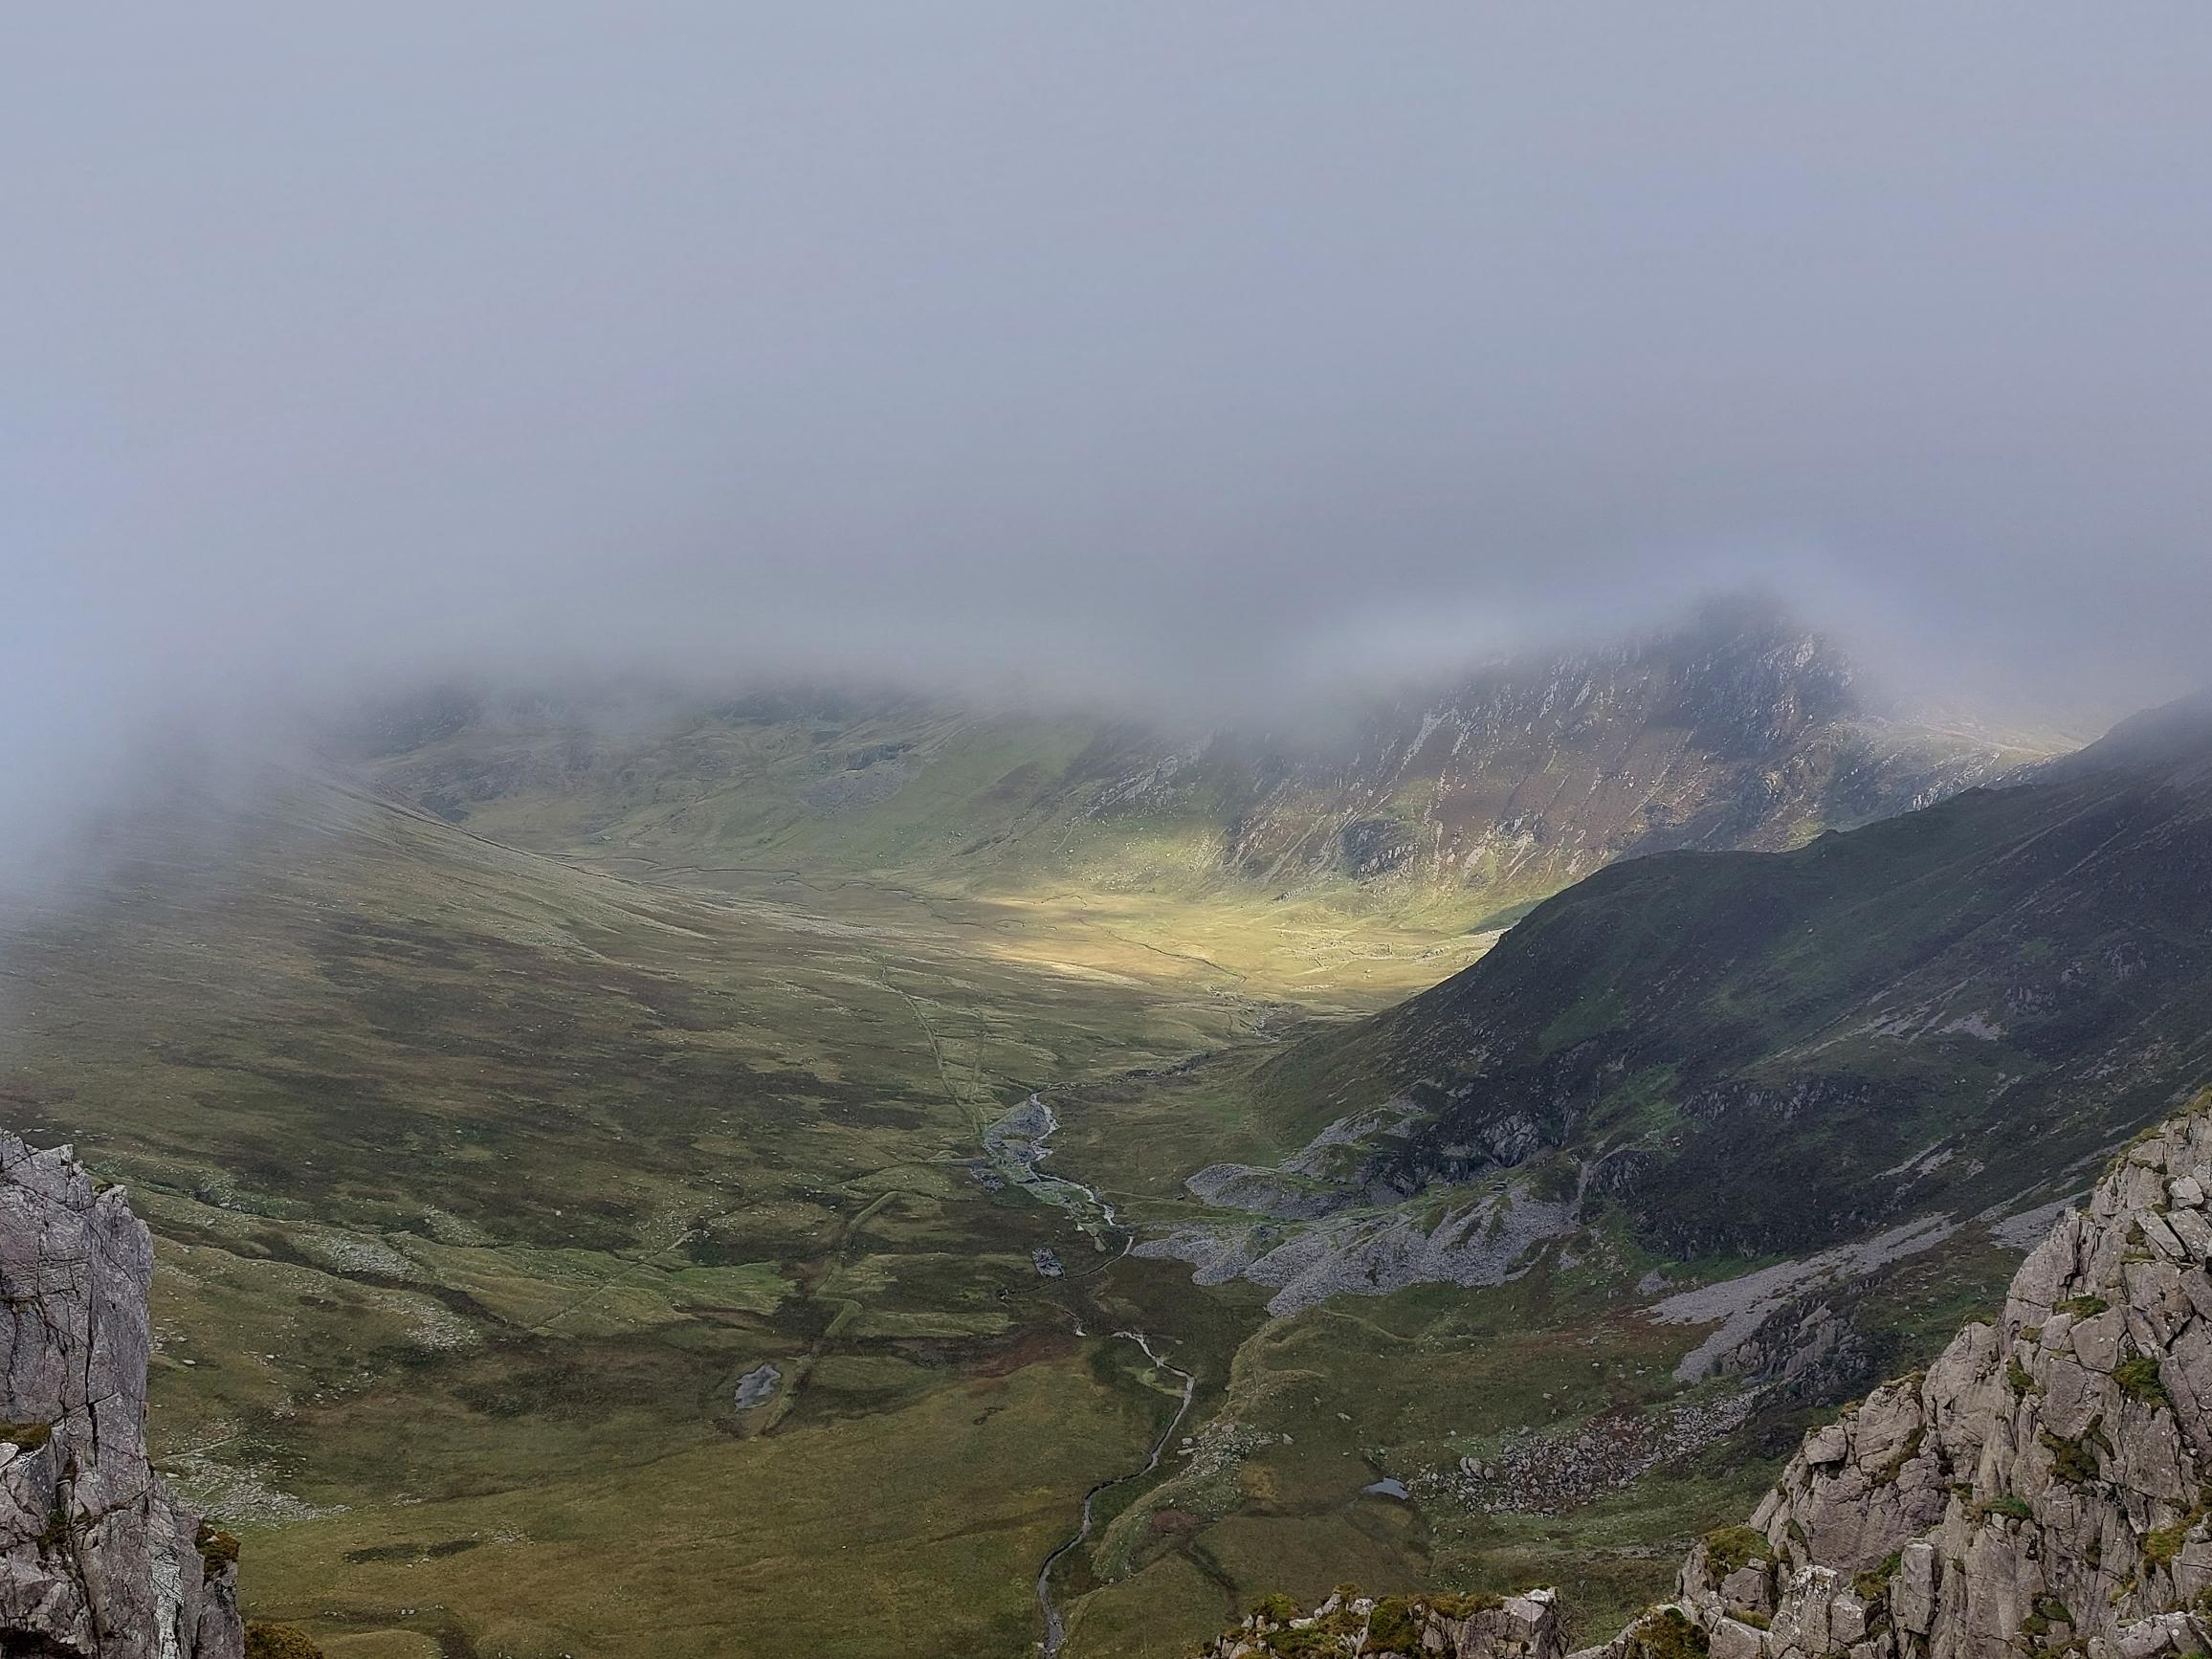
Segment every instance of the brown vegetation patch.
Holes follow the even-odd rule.
[[[972,1368],[974,1376],[987,1378],[1004,1378],[1029,1365],[1067,1359],[1076,1352],[1077,1342],[1071,1333],[1047,1329],[1024,1332],[1010,1343],[977,1361]]]

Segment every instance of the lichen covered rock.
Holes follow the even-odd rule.
[[[67,1149],[37,1151],[0,1131],[0,1652],[127,1659],[240,1659],[244,1640],[235,1593],[236,1544],[171,1496],[149,1464],[144,1438],[151,1242],[119,1188],[100,1189]]]
[[[1717,1659],[1988,1659],[2028,1651],[2072,1649],[2095,1659],[2133,1659],[2212,1649],[2212,1096],[2127,1149],[2094,1191],[2086,1210],[2067,1214],[2020,1268],[1999,1321],[1967,1325],[1927,1371],[1885,1385],[1806,1440],[1744,1527],[1713,1535],[1692,1552],[1681,1572],[1675,1610]],[[1641,1624],[1591,1655],[1634,1659]]]

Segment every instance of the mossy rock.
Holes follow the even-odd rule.
[[[1901,1565],[1901,1551],[1892,1551],[1876,1567],[1857,1574],[1853,1581],[1853,1588],[1862,1600],[1871,1603],[1881,1601],[1886,1595],[1888,1587]]]
[[[2096,1425],[2092,1423],[2090,1430],[2078,1438],[2061,1437],[2046,1427],[2039,1430],[2038,1439],[2052,1457],[2054,1477],[2070,1485],[2085,1486],[2096,1481],[2100,1474],[2100,1463],[2091,1440]]]
[[[2189,1529],[2189,1523],[2185,1521],[2172,1526],[2157,1529],[2144,1536],[2141,1547],[2144,1560],[2154,1565],[2168,1566],[2179,1557]]]
[[[1750,1526],[1735,1525],[1716,1529],[1705,1535],[1703,1540],[1708,1561],[1715,1571],[1724,1577],[1755,1561],[1771,1561],[1773,1551],[1765,1536]]]
[[[306,1632],[296,1626],[278,1623],[254,1622],[245,1626],[244,1659],[324,1659],[322,1649]]]
[[[1667,1606],[1648,1616],[1632,1628],[1629,1651],[1637,1659],[1704,1659],[1710,1650],[1710,1641],[1706,1632],[1691,1622],[1678,1606]]]
[[[26,1451],[33,1450],[45,1445],[51,1437],[52,1426],[45,1423],[23,1421],[0,1420],[0,1441],[10,1442]]]
[[[1925,1443],[1925,1427],[1916,1426],[1897,1450],[1871,1477],[1876,1485],[1893,1484],[1900,1476],[1906,1465],[1918,1456]]]
[[[1505,1598],[1500,1594],[1477,1592],[1447,1595],[1430,1599],[1427,1604],[1430,1608],[1445,1619],[1463,1620],[1481,1612],[1494,1610],[1503,1606]]]
[[[2138,1357],[2121,1362],[2112,1372],[2113,1381],[2128,1397],[2142,1403],[2172,1408],[2172,1401],[2161,1380],[2158,1360],[2148,1357]]]
[[[1419,1603],[1401,1597],[1388,1597],[1378,1602],[1369,1620],[1367,1637],[1362,1650],[1368,1652],[1397,1652],[1412,1654],[1420,1651],[1423,1608]]]
[[[226,1569],[235,1565],[239,1559],[240,1543],[235,1537],[204,1519],[200,1522],[195,1537],[195,1545],[203,1560],[205,1578],[215,1579]]]

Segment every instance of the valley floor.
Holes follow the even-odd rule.
[[[1181,1378],[1115,1332],[1140,1329],[1197,1386],[1158,1473],[1103,1492],[1090,1541],[1056,1569],[1071,1655],[1184,1653],[1263,1591],[1557,1583],[1592,1632],[1666,1583],[1685,1537],[1740,1510],[1790,1443],[1798,1413],[1673,1376],[1701,1329],[1647,1318],[1648,1260],[1621,1239],[1543,1254],[1522,1277],[1487,1291],[1433,1284],[1271,1316],[1255,1285],[1198,1286],[1183,1264],[1122,1255],[1130,1228],[1205,1217],[1183,1179],[1207,1162],[1279,1161],[1318,1125],[1273,1120],[1245,1076],[1298,1023],[1368,1010],[1461,967],[1489,942],[1464,917],[1388,922],[1304,903],[1062,892],[985,896],[521,852],[338,785],[296,782],[255,821],[125,830],[106,883],[13,916],[7,964],[16,1043],[0,1076],[11,1126],[35,1139],[73,1139],[99,1173],[126,1183],[158,1238],[152,1429],[165,1471],[242,1535],[248,1608],[311,1626],[335,1659],[753,1653],[1025,1655],[1044,1634],[1032,1582],[1095,1483],[1139,1468],[1181,1404]],[[2014,1259],[1978,1234],[1918,1258],[1891,1288],[1899,1330],[1946,1331]],[[1063,1184],[1023,1179],[986,1131],[1036,1091],[1061,1119],[1039,1169],[1097,1189],[1117,1226]]]

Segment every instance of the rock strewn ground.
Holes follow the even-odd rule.
[[[1311,1613],[1301,1613],[1283,1597],[1270,1598],[1241,1624],[1205,1650],[1205,1659],[1264,1659],[1272,1655],[1359,1654],[1382,1659],[1559,1659],[1565,1648],[1554,1592],[1539,1588],[1515,1597],[1369,1598],[1340,1589]]]
[[[1194,1264],[1194,1282],[1214,1285],[1239,1276],[1276,1291],[1267,1305],[1271,1315],[1294,1314],[1340,1294],[1379,1295],[1428,1281],[1488,1287],[1507,1282],[1529,1271],[1537,1247],[1577,1232],[1576,1204],[1539,1199],[1521,1182],[1501,1191],[1480,1194],[1434,1223],[1402,1208],[1352,1211],[1303,1224],[1183,1227],[1139,1244],[1132,1253],[1143,1257],[1178,1259]]]
[[[0,1652],[39,1656],[98,1655],[102,1659],[241,1659],[243,1632],[235,1597],[235,1545],[170,1495],[148,1463],[144,1438],[151,1242],[120,1189],[100,1190],[67,1149],[37,1151],[0,1131]]]
[[[1698,1452],[1743,1423],[1757,1398],[1749,1392],[1715,1401],[1692,1402],[1649,1414],[1628,1406],[1609,1410],[1569,1430],[1522,1429],[1507,1434],[1495,1452],[1486,1459],[1463,1458],[1457,1467],[1427,1471],[1412,1479],[1414,1490],[1426,1501],[1451,1504],[1472,1513],[1567,1514],[1632,1485],[1657,1466]]]

